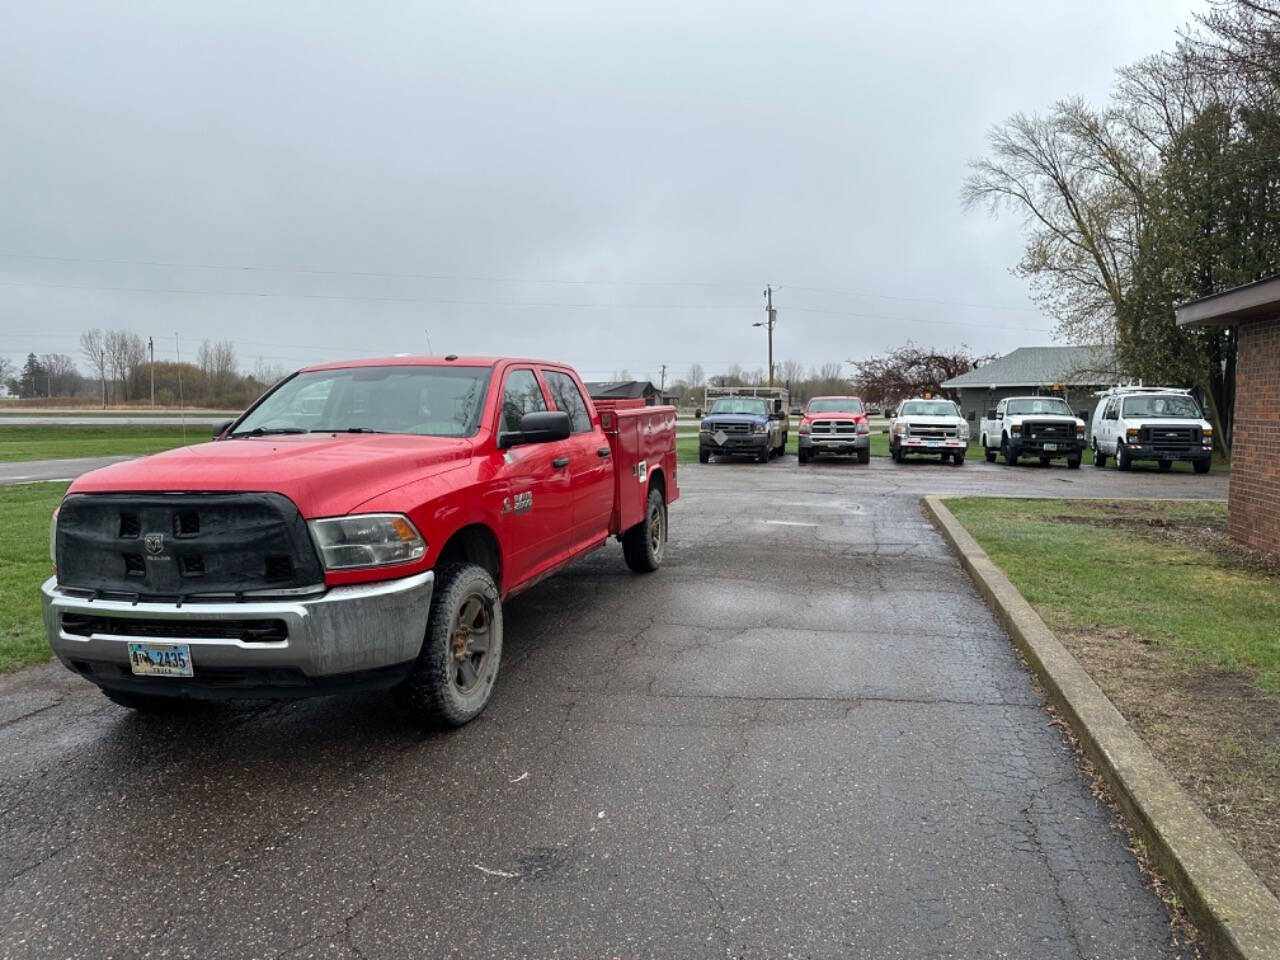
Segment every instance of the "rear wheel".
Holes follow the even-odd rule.
[[[625,532],[622,539],[625,560],[630,570],[641,573],[652,572],[661,566],[667,535],[667,510],[661,490],[651,487],[648,496],[645,519]]]
[[[502,650],[503,624],[498,588],[489,572],[476,564],[444,564],[436,572],[436,581],[424,643],[413,670],[397,690],[413,710],[429,722],[459,727],[475,718],[488,704],[499,670]]]
[[[1094,464],[1096,468],[1105,468],[1107,461],[1107,455],[1102,452],[1095,444],[1093,448],[1094,458]]]
[[[996,462],[999,452],[997,449],[988,447],[986,444],[986,440],[984,437],[983,442],[983,448],[986,461],[990,463]]]

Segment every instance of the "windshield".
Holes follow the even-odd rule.
[[[491,369],[468,367],[400,366],[360,367],[299,373],[266,398],[238,424],[232,436],[316,432],[367,432],[449,437],[469,436],[477,430]]]
[[[1148,395],[1130,397],[1123,400],[1123,416],[1128,417],[1177,418],[1201,419],[1202,415],[1197,403],[1191,396],[1179,395]]]
[[[764,399],[743,397],[730,397],[713,400],[709,414],[731,414],[748,415],[765,417],[768,413],[768,405]]]
[[[1029,415],[1044,414],[1074,416],[1073,412],[1065,401],[1059,398],[1048,397],[1010,400],[1007,405],[1007,413],[1011,415]]]
[[[953,417],[959,415],[956,406],[950,401],[908,401],[903,404],[900,415],[907,416],[911,415],[920,416],[942,416]]]
[[[818,398],[810,401],[806,408],[806,412],[811,414],[822,413],[861,413],[863,409],[861,402],[858,398]]]

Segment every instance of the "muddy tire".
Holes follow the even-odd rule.
[[[667,536],[667,510],[661,490],[651,488],[648,495],[645,518],[624,533],[622,539],[625,561],[631,570],[638,573],[649,573],[657,570],[662,562]]]
[[[503,628],[502,611],[498,588],[489,572],[476,564],[458,563],[438,567],[424,644],[410,676],[396,689],[400,698],[427,723],[456,727],[464,725],[482,712],[491,696],[501,663]]]

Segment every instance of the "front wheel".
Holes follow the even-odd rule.
[[[857,462],[860,464],[869,464],[870,460],[870,450],[868,446],[867,448],[861,448],[857,450]]]
[[[965,460],[965,451],[954,451],[952,454],[952,463],[956,466],[962,466]]]
[[[767,444],[761,448],[756,457],[756,461],[759,463],[766,463],[770,460],[772,452]]]
[[[707,464],[710,459],[710,452],[704,448],[699,448],[699,462],[702,464]]]
[[[502,609],[497,586],[489,572],[475,564],[446,564],[436,570],[436,581],[425,638],[416,664],[398,690],[411,708],[428,722],[455,727],[464,725],[481,713],[489,701],[500,667],[503,633]]]
[[[1130,471],[1132,466],[1132,459],[1128,453],[1126,447],[1122,444],[1117,443],[1116,460],[1117,468],[1121,471]]]
[[[986,447],[986,442],[984,437],[983,446],[985,458],[988,463],[995,463],[999,453],[998,449]]]
[[[1068,458],[1067,463],[1067,467],[1070,469],[1078,469],[1081,465],[1082,460],[1080,456],[1075,456],[1077,457]]]
[[[1016,466],[1018,462],[1018,454],[1010,449],[1008,438],[1004,436],[1001,443],[1001,452],[1007,464],[1012,466]]]
[[[1173,465],[1171,460],[1163,459],[1158,461],[1158,470],[1161,472],[1167,472],[1171,470]]]
[[[667,535],[667,514],[665,502],[660,489],[650,489],[647,501],[645,519],[624,532],[622,539],[625,561],[633,572],[644,573],[656,571],[661,566]]]
[[[1196,474],[1206,474],[1210,471],[1212,462],[1209,458],[1193,461],[1193,468]]]

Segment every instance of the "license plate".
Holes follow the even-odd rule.
[[[933,447],[942,446],[942,441],[940,440],[926,440],[925,442],[927,446]]]
[[[1046,451],[1054,451],[1058,450],[1058,443],[1044,443],[1043,448]]]
[[[189,644],[179,644],[129,643],[128,648],[130,663],[133,674],[143,676],[193,677]]]

